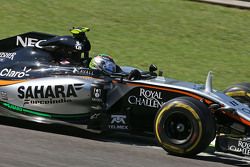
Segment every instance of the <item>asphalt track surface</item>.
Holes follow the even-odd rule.
[[[191,158],[185,158],[168,155],[164,150],[157,146],[154,140],[150,138],[121,134],[101,135],[96,135],[71,127],[44,125],[0,117],[0,167],[86,167],[150,167],[209,167],[246,166],[250,166],[249,162],[241,157],[226,154],[202,153],[195,157]]]

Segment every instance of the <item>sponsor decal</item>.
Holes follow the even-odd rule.
[[[93,94],[92,101],[97,102],[103,102],[103,97],[102,99],[103,93],[103,89],[99,88],[94,88],[93,90]]]
[[[21,112],[23,111],[23,108],[18,106],[13,105],[8,103],[3,103],[3,105],[12,110],[18,111]]]
[[[6,77],[17,78],[21,78],[29,76],[29,71],[30,73],[31,69],[27,69],[27,67],[23,67],[25,68],[21,71],[16,71],[12,69],[8,68],[5,68],[1,70],[0,75],[2,77]]]
[[[238,106],[238,103],[235,101],[230,101],[229,103],[234,106]]]
[[[50,86],[52,85],[45,86],[41,85],[37,86],[30,86],[26,87],[24,86],[20,86],[17,91],[18,91],[18,98],[23,99],[24,99],[24,105],[27,104],[50,104],[67,103],[72,102],[72,98],[77,97],[77,93],[76,92],[81,89],[82,89],[83,85],[84,84],[70,84],[68,85],[56,85]]]
[[[94,74],[93,70],[80,70],[79,72],[82,74],[90,76],[93,76]]]
[[[38,100],[26,99],[24,100],[24,104],[22,105],[37,104],[55,104],[64,103],[68,103],[72,102],[72,99],[68,99],[64,98],[60,99],[55,99],[55,100],[51,98],[47,100]]]
[[[75,48],[77,50],[82,50],[82,44],[78,41],[76,41]]]
[[[127,116],[126,118],[126,115],[111,115],[111,122],[109,126],[108,124],[109,129],[120,129],[127,130],[128,128],[128,124],[127,126],[125,119],[126,121]]]
[[[111,123],[112,124],[117,123],[120,124],[118,123],[127,124],[125,122],[126,116],[124,115],[111,115],[112,120]]]
[[[243,112],[244,112],[248,114],[250,114],[250,109],[246,108],[238,108]],[[240,105],[238,103],[237,101],[231,101],[229,103],[233,106],[235,107]]]
[[[6,52],[0,52],[0,59],[3,61],[4,58],[8,59],[13,60],[16,54],[15,52],[8,52],[10,53]]]
[[[78,73],[79,72],[77,68],[74,67],[73,72],[74,73]]]
[[[229,150],[235,152],[240,152],[238,153],[242,152],[242,149],[240,148],[235,147],[237,146],[231,145],[229,148]]]
[[[8,103],[4,102],[0,102],[0,105],[13,111],[16,112],[24,114],[40,116],[44,117],[53,118],[53,117],[56,118],[74,118],[72,117],[80,118],[78,117],[82,118],[83,116],[83,114],[77,114],[71,115],[65,114],[67,115],[63,114],[59,114],[45,113],[38,111],[36,111],[28,109],[18,106]]]
[[[164,102],[162,96],[162,92],[157,91],[153,90],[143,89],[145,88],[140,88],[140,91],[139,96],[134,96],[136,95],[129,96],[128,101],[130,104],[134,105],[150,107],[155,108],[160,108],[163,104]]]
[[[239,139],[237,145],[235,142],[235,145],[232,144],[228,146],[228,149],[231,151],[241,153],[244,155],[248,155],[249,157],[250,153],[250,139],[246,138],[242,138],[244,139]]]
[[[27,46],[31,47],[38,46],[36,47],[41,48],[39,45],[40,42],[45,41],[47,40],[39,40],[39,39],[24,37],[23,39],[21,36],[17,36],[16,42],[16,46],[18,46],[27,47]]]
[[[100,98],[101,96],[101,94],[102,90],[97,88],[94,88],[94,97],[96,98]]]
[[[46,40],[39,40],[39,41],[35,43],[35,47],[40,48],[42,48],[42,46],[40,46],[40,43],[43,41],[48,41]]]
[[[1,94],[1,99],[4,100],[8,100],[8,97],[7,92],[2,91],[0,94]]]
[[[79,73],[83,75],[92,76],[94,75],[94,71],[93,70],[85,69],[80,69],[74,68],[73,71],[73,73]]]
[[[96,119],[100,117],[101,113],[97,113],[93,114],[90,118],[92,121],[92,119]]]
[[[241,149],[242,154],[246,155],[250,155],[250,141],[246,139],[242,139],[244,140],[239,140],[238,143],[238,148],[239,146],[242,150]]]
[[[250,114],[250,109],[246,108],[242,108],[242,111],[248,114]]]

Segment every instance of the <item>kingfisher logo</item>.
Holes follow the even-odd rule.
[[[27,104],[48,104],[67,103],[72,102],[72,99],[79,96],[77,96],[77,91],[81,90],[82,89],[84,84],[70,84],[68,85],[56,85],[50,86],[52,85],[45,86],[41,85],[37,86],[30,86],[26,87],[24,86],[20,86],[17,91],[18,91],[18,98],[23,99],[24,99],[24,105]]]

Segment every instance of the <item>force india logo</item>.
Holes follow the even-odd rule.
[[[18,91],[18,96],[20,99],[24,99],[24,105],[27,104],[50,104],[67,103],[72,102],[72,98],[78,97],[76,91],[80,90],[83,88],[83,84],[68,84],[70,85],[66,85],[42,86],[30,86],[26,87],[24,86],[20,86],[17,91]]]
[[[128,98],[128,102],[131,104],[141,106],[143,106],[155,108],[160,108],[163,104],[164,102],[162,96],[162,92],[155,91],[151,90],[146,90],[142,88],[140,88],[140,90],[139,97],[135,96],[131,96]]]

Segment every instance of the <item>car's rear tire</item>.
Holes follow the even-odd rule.
[[[189,97],[180,97],[172,100],[164,104],[160,109],[156,115],[154,123],[155,129],[155,135],[158,142],[162,147],[165,150],[170,154],[181,156],[192,156],[204,151],[214,138],[216,130],[215,125],[215,121],[211,113],[206,105],[199,101],[193,98]]]
[[[250,107],[250,83],[238,83],[240,84],[236,84],[229,87],[225,90],[224,91],[225,94],[232,97],[233,98],[242,103]]]

